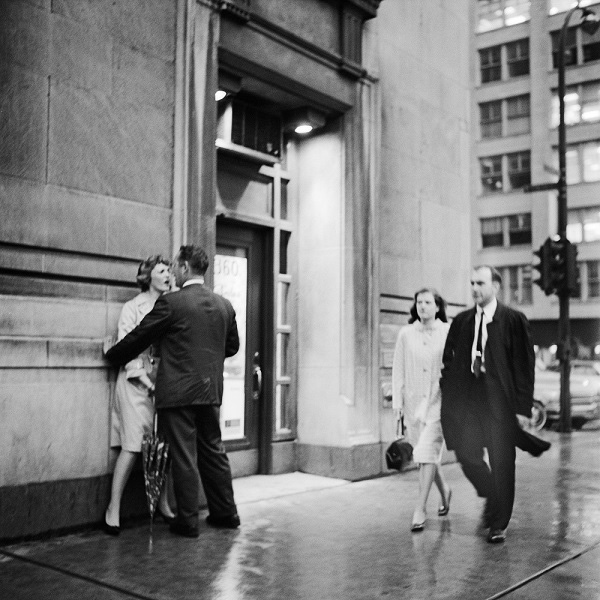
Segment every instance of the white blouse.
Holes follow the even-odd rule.
[[[410,423],[417,421],[425,423],[440,420],[441,398],[439,383],[441,372],[443,350],[450,325],[437,319],[426,329],[419,320],[400,329],[396,344],[393,361],[392,380],[393,408],[402,410],[406,421]]]

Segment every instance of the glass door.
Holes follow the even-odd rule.
[[[221,412],[222,435],[229,451],[246,451],[243,455],[235,458],[242,463],[241,471],[245,474],[261,472],[261,436],[268,436],[261,423],[261,415],[266,414],[270,405],[269,380],[269,368],[265,369],[267,349],[265,343],[268,338],[266,331],[268,303],[265,255],[266,234],[260,230],[219,222],[217,226],[217,248],[214,265],[214,291],[229,299],[235,309],[240,341],[240,349],[236,355],[225,360],[224,371],[224,391]]]

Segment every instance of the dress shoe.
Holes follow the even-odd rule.
[[[171,533],[185,537],[191,538],[195,538],[199,537],[199,528],[196,526],[192,526],[184,524],[174,519],[169,525],[169,529]]]
[[[412,522],[410,530],[413,532],[418,532],[423,531],[425,525],[426,517],[424,512],[416,510],[413,516]]]
[[[234,529],[240,526],[240,519],[237,513],[236,514],[225,516],[221,516],[217,517],[209,514],[206,518],[206,523],[213,527]]]
[[[112,536],[118,536],[120,533],[120,526],[113,526],[108,524],[106,518],[106,512],[102,523],[102,528],[105,533]]]
[[[501,529],[497,528],[490,528],[489,532],[487,536],[487,542],[494,544],[498,544],[504,542],[506,538],[506,530]]]
[[[444,500],[444,502],[440,506],[438,510],[438,515],[440,516],[444,516],[448,514],[450,509],[450,505],[452,494],[452,489],[449,489],[448,492],[447,496]]]

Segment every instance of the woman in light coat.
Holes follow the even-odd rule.
[[[415,293],[409,324],[400,330],[395,347],[392,375],[393,408],[397,417],[403,416],[408,441],[413,445],[413,461],[419,464],[419,495],[413,516],[411,531],[422,531],[426,520],[426,505],[431,486],[435,482],[442,499],[438,512],[440,516],[446,515],[450,509],[451,491],[441,472],[442,455],[445,447],[440,419],[441,395],[439,384],[444,346],[449,327],[445,312],[445,301],[433,288],[423,288]]]
[[[120,531],[120,505],[125,487],[141,449],[143,435],[152,431],[154,412],[153,394],[154,390],[153,365],[156,359],[152,356],[150,348],[120,369],[115,388],[115,401],[112,407],[112,420],[111,447],[121,447],[115,466],[111,489],[111,498],[105,514],[104,527],[105,532],[111,535],[118,535]],[[152,309],[159,296],[170,289],[170,275],[169,262],[158,255],[153,255],[140,263],[136,281],[142,292],[123,305],[118,324],[118,341],[132,331]],[[167,521],[174,517],[168,503],[165,484],[157,510]]]

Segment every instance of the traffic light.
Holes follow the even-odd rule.
[[[533,253],[540,258],[539,262],[532,267],[540,272],[540,277],[534,281],[547,295],[555,294],[560,295],[566,294],[577,295],[579,285],[578,281],[579,277],[576,259],[577,255],[577,247],[566,238],[557,237],[556,239],[547,238],[539,249]]]
[[[551,280],[551,273],[552,251],[551,246],[552,240],[548,237],[536,252],[535,250],[533,254],[539,257],[539,262],[532,267],[539,271],[539,278],[532,282],[538,285],[546,295],[551,295],[553,291],[550,284]]]
[[[551,253],[550,282],[550,287],[555,294],[560,295],[575,295],[578,289],[578,271],[576,259],[577,257],[577,247],[570,242],[567,238],[560,237],[557,239],[550,240]]]
[[[577,264],[577,246],[567,240],[566,251],[567,279],[566,283],[568,292],[572,296],[579,296],[579,272]]]

